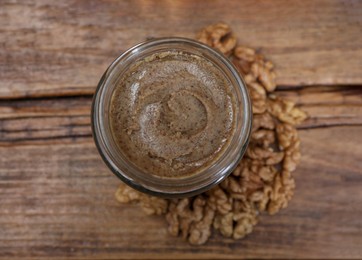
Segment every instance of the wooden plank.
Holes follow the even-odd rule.
[[[106,258],[112,259],[125,258],[207,258],[310,257],[314,258],[325,257],[362,258],[361,242],[362,223],[359,217],[361,211],[362,193],[360,187],[362,183],[360,155],[362,151],[359,143],[362,121],[362,89],[358,87],[317,86],[294,89],[285,88],[276,93],[295,102],[308,112],[310,117],[300,128],[302,143],[302,162],[296,173],[297,187],[296,194],[288,208],[274,217],[262,216],[252,235],[241,241],[234,241],[215,234],[207,244],[201,247],[190,246],[178,238],[170,237],[167,233],[165,220],[161,217],[146,217],[137,206],[119,205],[112,196],[119,182],[104,165],[93,144],[90,127],[90,114],[91,97],[44,98],[32,99],[4,100],[0,102],[0,259],[29,257],[46,259],[64,257],[93,259]]]
[[[263,215],[253,233],[243,240],[237,241],[226,239],[215,233],[207,244],[200,247],[191,246],[178,238],[170,237],[166,230],[166,221],[161,217],[154,216],[148,217],[135,205],[119,205],[113,197],[119,181],[102,162],[90,137],[70,143],[16,145],[9,147],[0,146],[0,257],[5,259],[30,257],[47,259],[64,257],[89,259],[148,258],[261,258],[362,258],[362,218],[362,189],[361,161],[362,147],[358,141],[361,136],[362,126],[332,127],[300,131],[302,143],[302,162],[295,174],[297,186],[296,193],[288,208],[273,217]]]
[[[362,84],[362,76],[360,72],[362,65],[362,1],[299,0],[291,2],[286,0],[268,1],[230,1],[226,4],[221,0],[206,3],[200,0],[176,1],[93,1],[81,0],[59,1],[51,5],[45,0],[9,1],[0,1],[0,98],[29,97],[92,94],[102,74],[111,61],[126,49],[148,37],[181,36],[193,38],[196,31],[205,26],[221,20],[231,24],[241,44],[250,46],[257,49],[275,63],[278,72],[277,85],[288,86],[322,84]]]
[[[59,98],[57,99],[51,98],[31,100],[4,101],[0,101],[0,144],[13,144],[35,142],[41,143],[48,142],[56,142],[73,141],[77,139],[91,136],[90,115],[92,97],[79,97],[77,98]]]
[[[311,86],[309,87],[302,87],[296,90],[290,90],[278,91],[277,94],[294,102],[301,107],[304,111],[308,113],[309,118],[298,127],[301,128],[313,128],[331,126],[335,126],[362,125],[362,88],[358,86]]]
[[[0,145],[7,145],[31,143],[58,142],[73,142],[78,139],[86,138],[91,136],[90,117],[91,97],[56,98],[44,98],[32,100],[0,101]],[[356,87],[325,87],[317,86],[315,87],[305,87],[298,90],[288,90],[278,91],[277,94],[295,102],[304,110],[309,113],[309,118],[298,128],[314,128],[340,125],[344,126],[349,125],[362,125],[362,88]]]

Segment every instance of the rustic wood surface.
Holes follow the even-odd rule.
[[[362,258],[362,24],[362,1],[198,1],[26,1],[0,0],[0,259],[19,258],[47,259],[58,258],[113,259],[124,258]],[[297,188],[289,207],[274,216],[262,215],[253,233],[243,240],[226,239],[215,232],[206,245],[196,247],[168,235],[164,218],[155,216],[145,216],[136,205],[118,205],[113,196],[119,181],[105,166],[97,152],[91,136],[90,121],[90,105],[96,84],[109,63],[125,49],[146,38],[173,35],[191,37],[202,27],[220,20],[231,23],[240,43],[256,48],[275,63],[278,76],[278,94],[293,100],[311,115],[299,128],[302,144],[302,163],[295,173]]]

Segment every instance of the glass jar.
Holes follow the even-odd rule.
[[[115,60],[109,67],[101,78],[94,96],[92,107],[92,126],[93,136],[98,150],[107,166],[111,169],[114,174],[127,184],[140,191],[153,195],[170,198],[192,196],[208,190],[226,178],[234,169],[241,159],[247,147],[251,130],[252,118],[251,104],[245,84],[236,69],[228,59],[217,51],[203,44],[193,40],[182,38],[173,37],[171,38],[163,38],[150,40],[139,44],[126,51]],[[200,56],[212,63],[215,66],[225,75],[231,84],[236,103],[235,110],[235,130],[229,145],[221,156],[211,165],[197,174],[180,178],[164,178],[144,172],[135,166],[123,155],[119,151],[112,135],[109,118],[111,98],[118,81],[127,68],[132,64],[152,54],[170,50],[183,52]]]

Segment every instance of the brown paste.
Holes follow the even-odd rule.
[[[144,172],[162,177],[176,177],[180,178],[194,174],[210,166],[218,160],[228,146],[235,130],[235,100],[231,93],[231,84],[221,70],[203,57],[176,51],[168,51],[151,55],[137,62],[126,70],[120,78],[114,91],[111,102],[110,111],[110,123],[114,139],[121,153],[137,167]]]

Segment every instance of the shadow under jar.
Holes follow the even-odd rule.
[[[237,165],[246,150],[250,135],[252,119],[251,106],[246,86],[235,68],[228,59],[218,52],[203,44],[189,39],[175,37],[151,40],[139,44],[126,51],[111,64],[102,77],[95,94],[92,107],[92,129],[96,145],[107,166],[124,182],[137,190],[153,195],[170,198],[196,195],[211,188],[227,177]]]

